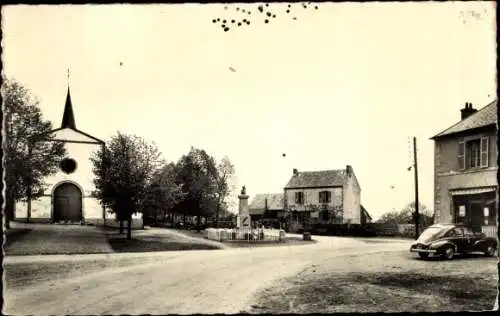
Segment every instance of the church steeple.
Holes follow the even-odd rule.
[[[62,121],[61,128],[67,128],[76,129],[76,125],[72,105],[70,93],[69,80],[69,68],[68,71],[68,88],[66,100],[64,110]]]

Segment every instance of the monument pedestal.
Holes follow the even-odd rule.
[[[238,229],[247,229],[251,228],[251,221],[249,211],[248,200],[249,196],[246,193],[245,187],[243,186],[241,193],[238,197],[239,199],[239,210],[237,224]]]

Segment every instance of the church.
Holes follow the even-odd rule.
[[[30,142],[58,141],[63,143],[67,153],[60,161],[57,172],[44,179],[48,187],[42,196],[35,198],[28,197],[27,201],[17,203],[14,220],[20,222],[45,223],[86,224],[113,226],[118,226],[115,216],[106,210],[92,194],[95,189],[93,167],[90,158],[98,151],[105,146],[105,142],[78,129],[76,125],[69,85],[68,87],[61,126],[46,133],[34,136]],[[137,229],[142,227],[142,216],[133,216],[132,226]]]

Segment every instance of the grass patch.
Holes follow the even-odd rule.
[[[373,273],[342,275],[330,275],[305,281],[297,282],[291,286],[281,288],[281,294],[277,290],[274,294],[266,293],[261,297],[260,304],[253,306],[252,312],[267,312],[274,313],[291,312],[295,313],[370,312],[427,312],[450,311],[478,311],[491,309],[497,292],[491,279],[487,277],[478,275],[471,277],[469,275],[437,277],[419,273],[392,273]]]
[[[150,232],[148,230],[132,233],[132,240],[126,240],[126,234],[120,234],[115,231],[107,234],[107,240],[114,252],[146,252],[169,251],[192,250],[210,250],[221,249],[217,245],[206,242],[203,240],[197,241],[192,239],[180,237],[173,234],[163,233],[161,231],[155,232]]]
[[[480,257],[465,257],[461,259],[449,261],[425,261],[414,258],[405,252],[399,253],[387,253],[349,256],[333,259],[331,258],[307,268],[296,276],[280,280],[274,286],[263,291],[258,294],[249,312],[254,313],[324,313],[401,312],[479,311],[492,309],[497,293],[497,274],[496,259]]]
[[[5,240],[4,247],[8,247],[9,246],[13,243],[18,240],[31,231],[31,229],[25,228],[10,228],[5,231]]]
[[[136,239],[126,240],[126,238],[109,238],[108,241],[112,248],[114,252],[144,252],[167,251],[190,250],[199,250],[220,249],[218,247],[211,245],[200,243],[185,242],[171,241],[166,241],[162,238],[157,240],[153,240],[152,238],[144,239]]]
[[[36,255],[69,254],[111,253],[112,251],[107,242],[103,232],[95,228],[87,228],[73,227],[58,230],[54,228],[50,229],[29,229],[13,240],[11,239],[5,247],[4,245],[5,254],[9,256]]]

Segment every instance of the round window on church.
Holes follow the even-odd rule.
[[[76,170],[77,166],[77,164],[75,160],[70,158],[66,158],[62,160],[60,164],[60,169],[64,172],[68,174],[72,173]]]

